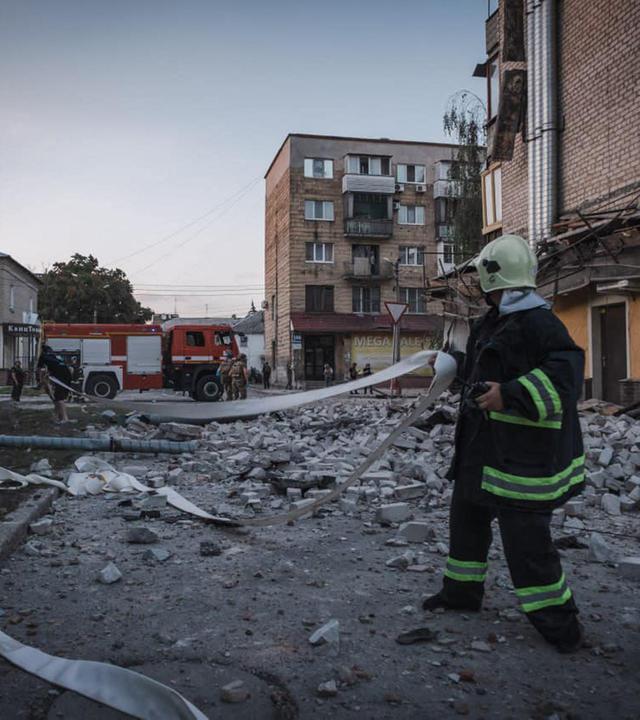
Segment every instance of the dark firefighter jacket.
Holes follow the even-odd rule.
[[[500,412],[482,412],[470,402],[468,389],[464,390],[456,433],[454,461],[448,475],[468,499],[481,503],[514,505],[522,508],[548,511],[562,504],[584,487],[584,454],[577,405],[583,382],[584,353],[573,341],[561,321],[548,309],[537,308],[502,316],[494,308],[476,323],[469,338],[462,377],[469,385],[483,381],[500,382],[505,409]]]

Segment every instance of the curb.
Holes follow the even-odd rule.
[[[58,497],[59,491],[55,488],[47,488],[36,492],[38,499],[32,498],[8,515],[4,521],[0,522],[0,561],[5,559],[19,546],[24,542],[28,534],[28,525],[47,513],[51,507],[54,500]]]

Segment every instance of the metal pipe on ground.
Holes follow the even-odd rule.
[[[196,451],[197,447],[197,441],[140,440],[106,437],[91,438],[83,437],[78,438],[46,436],[18,436],[0,435],[0,447],[29,448],[60,450],[75,450],[84,451],[89,450],[111,452],[128,452],[177,454]]]

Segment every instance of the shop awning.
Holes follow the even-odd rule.
[[[306,333],[346,333],[391,331],[391,319],[388,314],[370,315],[364,315],[340,313],[291,313],[291,319],[292,331]],[[442,330],[442,318],[437,315],[421,315],[404,315],[401,321],[401,331],[408,332],[435,334]]]

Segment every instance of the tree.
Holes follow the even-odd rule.
[[[98,259],[91,255],[85,256],[75,253],[68,262],[57,262],[42,275],[43,286],[39,294],[39,314],[44,321],[61,322],[142,323],[152,318],[153,313],[151,309],[143,306],[134,298],[132,285],[122,270],[99,267]]]
[[[457,93],[450,98],[443,119],[444,132],[458,144],[451,166],[448,211],[448,223],[450,227],[450,238],[454,245],[455,258],[458,263],[470,258],[480,250],[482,223],[481,173],[484,164],[486,135],[484,127],[486,112],[484,104],[474,93],[464,90]]]

